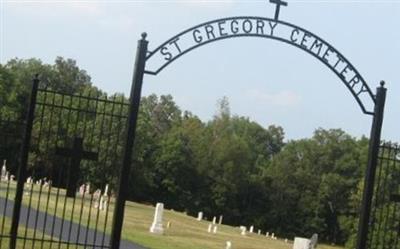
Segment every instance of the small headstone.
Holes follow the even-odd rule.
[[[266,237],[269,237],[269,232],[266,232]]]
[[[150,230],[151,233],[159,234],[163,234],[163,228],[162,221],[163,217],[164,205],[163,203],[157,203],[155,211],[153,223],[152,224]]]
[[[246,235],[246,230],[247,230],[245,226],[240,226],[241,231],[241,235],[244,236]]]
[[[85,193],[85,191],[86,187],[85,184],[82,184],[79,189],[79,193],[82,197]]]
[[[231,241],[227,241],[226,244],[226,249],[232,249],[232,245]]]
[[[211,233],[212,229],[212,226],[214,225],[210,224],[208,226],[208,231],[207,229],[208,233]]]
[[[293,249],[310,249],[310,242],[311,242],[310,240],[305,238],[295,237],[293,247]]]
[[[218,229],[218,227],[216,226],[214,226],[213,231],[214,234],[216,234]]]
[[[85,194],[88,194],[86,195],[90,194],[90,183],[87,183],[86,185]]]
[[[318,241],[318,234],[313,234],[313,235],[310,240],[310,249],[315,249],[317,245]]]
[[[285,239],[285,243],[287,244],[288,243],[288,239]]]
[[[101,195],[101,191],[102,190],[98,189],[94,192],[93,196],[94,202],[94,208],[96,209],[100,207]]]
[[[31,177],[28,177],[26,181],[27,184],[31,184],[33,181]]]
[[[271,239],[275,239],[275,234],[273,232],[271,235]]]
[[[197,220],[200,221],[203,219],[203,212],[199,212],[198,215]]]
[[[43,186],[45,187],[43,188],[49,188],[51,184],[51,183],[50,179],[49,181],[45,181]]]
[[[249,230],[250,233],[253,233],[254,231],[254,226],[251,226]]]
[[[219,216],[219,220],[218,224],[221,225],[222,225],[223,219],[223,215],[221,215]]]
[[[102,195],[106,196],[110,195],[108,193],[109,189],[109,185],[107,184],[106,183],[104,194]]]
[[[99,208],[102,212],[105,208],[104,205],[104,197],[102,196],[101,195],[99,204]]]
[[[171,221],[168,221],[167,224],[167,228],[168,230],[171,226]]]
[[[258,233],[258,235],[261,235],[261,230],[259,228]]]
[[[10,181],[13,181],[11,182],[15,181],[15,176],[13,175],[10,176]]]
[[[217,224],[216,223],[216,217],[214,215],[212,222],[213,225]]]
[[[4,160],[3,161],[3,165],[1,171],[1,180],[5,180],[6,173],[7,171],[6,166],[6,162],[8,161]]]

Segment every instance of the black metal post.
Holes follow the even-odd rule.
[[[126,186],[128,185],[133,149],[135,138],[137,119],[139,109],[143,79],[145,71],[145,67],[148,42],[146,39],[147,33],[142,33],[142,39],[138,41],[138,46],[137,50],[130,96],[130,102],[126,135],[126,140],[124,148],[124,154],[122,168],[120,173],[120,177],[116,199],[110,245],[112,249],[119,249],[124,215],[126,196],[127,198],[127,190]]]
[[[373,121],[371,130],[369,147],[368,162],[365,176],[363,197],[360,216],[359,223],[357,242],[357,249],[366,249],[367,243],[370,219],[371,207],[372,200],[373,196],[376,171],[378,160],[378,156],[381,139],[381,133],[384,114],[384,110],[387,90],[384,86],[385,83],[382,80],[381,86],[377,88],[376,101],[375,105]]]
[[[33,82],[28,110],[26,118],[26,123],[23,141],[21,153],[21,159],[20,166],[18,170],[18,176],[17,187],[14,202],[12,221],[10,233],[10,249],[16,249],[16,241],[18,229],[21,207],[23,192],[24,184],[26,179],[27,165],[29,154],[30,143],[33,124],[35,109],[37,95],[39,83],[38,75],[36,75]]]

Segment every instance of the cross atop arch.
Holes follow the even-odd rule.
[[[276,5],[275,15],[274,19],[277,20],[279,19],[280,10],[281,6],[286,6],[284,7],[288,6],[288,3],[284,1],[280,0],[270,0],[270,3],[272,3]]]

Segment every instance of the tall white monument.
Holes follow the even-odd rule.
[[[152,233],[159,234],[163,234],[164,229],[163,228],[162,220],[163,218],[164,204],[162,203],[157,203],[155,211],[154,219],[152,224],[150,228],[150,232]]]

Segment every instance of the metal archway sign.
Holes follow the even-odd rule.
[[[365,179],[363,198],[361,207],[356,249],[366,249],[373,191],[380,141],[386,95],[386,90],[383,81],[376,91],[376,95],[372,93],[371,89],[356,68],[336,49],[323,39],[311,32],[296,25],[279,20],[280,7],[288,4],[280,0],[269,0],[276,5],[274,18],[244,16],[223,18],[203,23],[186,30],[169,39],[152,51],[148,51],[147,33],[143,33],[138,43],[131,90],[128,123],[125,142],[123,163],[120,175],[119,189],[117,193],[111,238],[111,249],[119,249],[126,197],[126,185],[129,181],[129,173],[132,162],[131,155],[135,139],[135,133],[143,80],[145,74],[156,75],[173,62],[187,53],[197,48],[210,43],[230,38],[247,37],[257,37],[275,40],[294,46],[306,52],[316,58],[331,70],[345,85],[351,93],[360,107],[363,113],[373,117],[370,137],[368,162]]]
[[[323,39],[309,31],[296,25],[281,21],[262,17],[245,16],[231,17],[206,22],[188,29],[171,38],[159,46],[153,51],[149,52],[146,58],[146,74],[156,75],[173,62],[187,53],[197,48],[210,43],[231,38],[248,37],[256,37],[270,39],[280,41],[298,48],[306,52],[316,58],[337,75],[350,91],[364,113],[372,115],[375,101],[375,97],[363,77],[353,65],[335,48]]]

